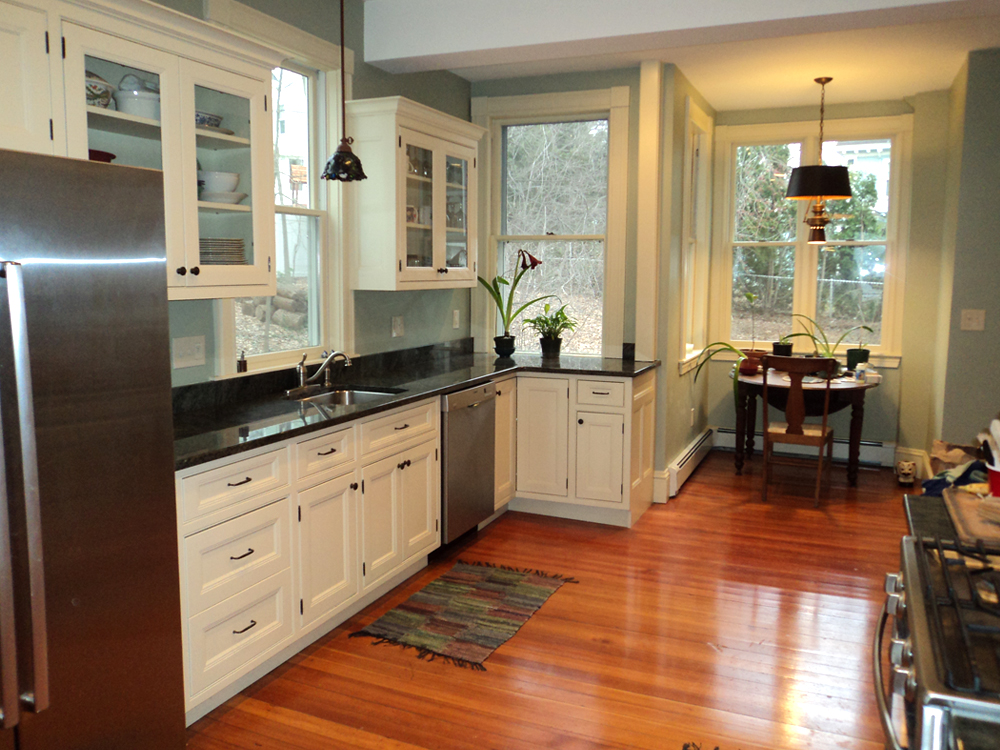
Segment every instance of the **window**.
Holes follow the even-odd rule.
[[[542,260],[542,266],[524,276],[515,294],[515,306],[546,294],[553,298],[532,305],[510,330],[518,338],[520,351],[539,351],[538,337],[522,321],[542,312],[546,303],[556,307],[566,305],[568,315],[577,321],[577,329],[563,334],[562,350],[567,353],[599,355],[602,350],[604,262],[606,239],[608,183],[608,119],[512,125],[503,128],[504,169],[501,216],[502,225],[497,254],[498,273],[512,279],[519,248]]]
[[[270,364],[269,355],[292,351],[298,352],[320,346],[323,339],[322,322],[323,212],[317,208],[319,166],[314,141],[315,74],[283,68],[272,70],[272,107],[274,127],[274,172],[277,294],[271,297],[236,298],[234,314],[236,351],[258,359],[259,364]]]
[[[683,372],[686,364],[693,368],[694,360],[707,343],[707,328],[709,281],[709,225],[710,159],[712,148],[713,120],[688,97],[686,101],[686,132],[684,162],[682,244],[682,349],[680,356]]]
[[[902,183],[908,179],[909,118],[902,117],[828,122],[823,151],[823,164],[848,166],[852,188],[852,199],[826,203],[831,222],[826,229],[827,243],[822,246],[807,245],[806,201],[790,201],[784,197],[793,167],[816,163],[818,147],[811,123],[718,128],[720,172],[725,175],[716,197],[726,206],[717,225],[720,293],[719,321],[729,330],[717,330],[718,337],[740,342],[770,342],[789,332],[803,330],[792,314],[804,314],[817,321],[832,342],[853,326],[868,325],[873,333],[851,332],[842,347],[858,344],[862,333],[865,346],[893,355],[899,351],[898,310],[902,295],[902,256],[905,240],[898,228],[907,224],[908,203]]]

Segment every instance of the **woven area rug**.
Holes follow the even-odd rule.
[[[420,659],[433,660],[439,658],[458,666],[485,671],[483,663],[493,651],[513,636],[556,590],[566,583],[577,583],[575,579],[534,570],[517,569],[488,563],[459,561],[451,570],[427,585],[404,602],[350,637],[368,636],[376,639],[375,644],[389,644],[416,649]]]

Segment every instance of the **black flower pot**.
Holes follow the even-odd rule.
[[[793,344],[789,342],[790,343],[772,342],[772,353],[777,356],[792,356],[793,350]]]
[[[541,352],[543,357],[558,357],[560,353],[562,338],[547,338],[543,337],[539,339],[541,347]]]
[[[859,363],[864,362],[868,362],[870,351],[863,348],[852,348],[846,350],[847,362],[847,369],[850,371],[854,371]]]
[[[507,336],[500,336],[494,337],[495,347],[496,354],[500,357],[509,357],[515,352],[515,337],[509,335]]]

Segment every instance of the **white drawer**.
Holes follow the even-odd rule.
[[[356,458],[354,431],[353,426],[345,429],[315,438],[299,442],[295,448],[296,478],[299,479],[338,467],[350,465]]]
[[[189,619],[189,640],[191,695],[195,695],[235,670],[260,656],[292,635],[292,576],[290,568]]]
[[[579,380],[577,386],[578,390],[577,397],[577,404],[598,405],[620,407],[624,406],[624,383],[618,382],[583,380]]]
[[[232,513],[221,514],[220,521],[246,511],[248,507],[233,507],[241,505],[242,501],[270,490],[278,489],[288,484],[287,451],[283,448],[186,477],[181,481],[183,522],[187,523],[231,507]]]
[[[289,517],[289,499],[285,498],[279,501],[188,537],[184,541],[184,563],[187,574],[188,615],[195,615],[264,580],[290,566],[291,539]]]
[[[436,400],[426,404],[412,408],[396,414],[371,421],[361,425],[362,454],[367,455],[423,435],[433,433],[436,426],[435,415],[440,406]]]

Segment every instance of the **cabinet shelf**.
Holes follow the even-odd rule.
[[[460,184],[448,182],[446,185],[448,188],[462,190],[466,190],[468,186]]]
[[[87,123],[89,128],[111,133],[132,136],[152,140],[161,140],[161,127],[159,121],[153,119],[88,105],[86,109],[87,113]]]
[[[196,128],[196,142],[198,148],[206,148],[212,150],[222,150],[229,149],[246,148],[250,146],[250,140],[243,137],[214,132],[199,128]]]
[[[251,206],[235,204],[228,204],[204,201],[198,201],[198,211],[217,213],[238,212],[249,213],[253,211]]]
[[[431,230],[433,228],[429,225],[413,223],[406,223],[407,229]]]
[[[408,180],[412,180],[417,182],[432,183],[432,178],[414,174],[408,172],[407,177]]]

